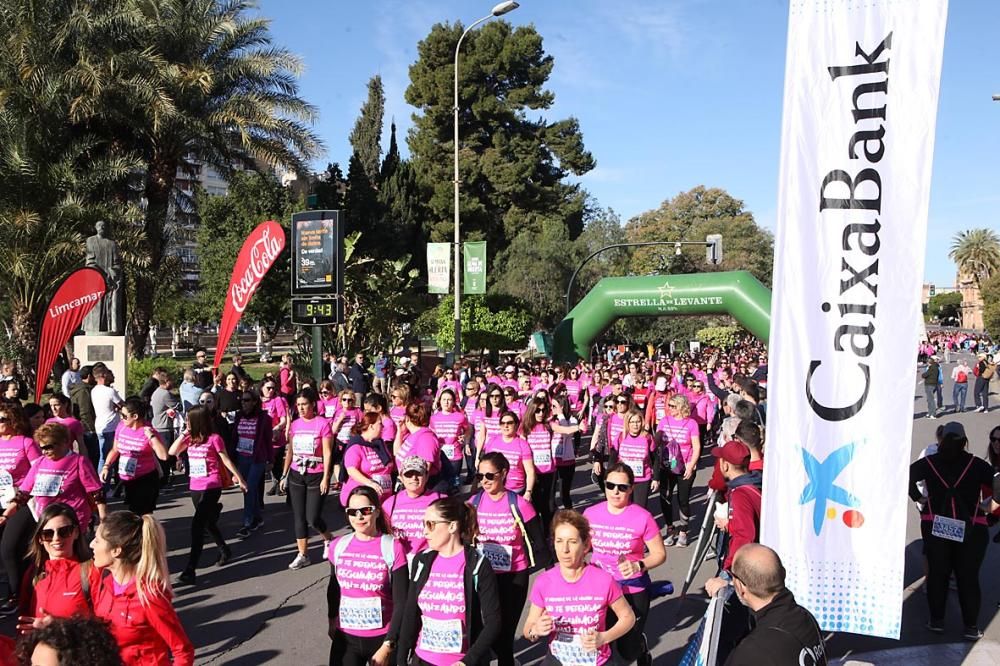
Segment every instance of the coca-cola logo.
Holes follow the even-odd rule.
[[[263,230],[259,238],[253,242],[249,249],[248,262],[241,276],[232,283],[230,291],[230,301],[234,310],[239,313],[243,312],[264,276],[277,259],[284,245],[283,238],[272,236],[271,227],[267,226]]]

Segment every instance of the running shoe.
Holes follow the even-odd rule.
[[[194,571],[188,570],[184,570],[177,579],[180,584],[192,585],[196,585],[196,575]]]
[[[937,634],[943,634],[945,630],[944,629],[943,622],[939,621],[930,620],[926,625],[927,630]]]
[[[963,634],[963,639],[967,641],[977,641],[983,637],[983,632],[976,626],[969,626],[964,629]]]
[[[248,529],[252,532],[254,532],[261,528],[265,524],[262,518],[251,523]]]
[[[296,570],[304,568],[310,565],[311,561],[308,555],[302,553],[298,553],[295,558],[288,567],[289,569]]]
[[[232,553],[231,549],[227,546],[223,546],[220,554],[216,562],[216,566],[223,566],[229,562],[232,558]]]
[[[677,535],[671,531],[664,540],[664,546],[669,547],[675,546],[677,543]]]
[[[247,539],[250,535],[250,527],[244,526],[239,529],[236,533],[235,536],[240,539]]]
[[[679,547],[687,547],[689,542],[688,541],[688,537],[687,532],[681,531],[678,536],[676,545]]]

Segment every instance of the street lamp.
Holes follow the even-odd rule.
[[[490,14],[475,21],[467,27],[456,44],[454,63],[454,103],[453,110],[454,152],[454,252],[455,259],[454,266],[454,363],[461,358],[461,316],[460,312],[461,290],[461,271],[460,218],[459,199],[460,185],[459,162],[459,95],[458,88],[459,76],[458,61],[461,44],[468,33],[479,24],[492,18],[504,15],[518,8],[520,4],[512,0],[507,0],[494,6]]]

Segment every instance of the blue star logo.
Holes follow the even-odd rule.
[[[815,500],[813,511],[813,524],[816,535],[820,534],[826,512],[827,500],[852,508],[859,506],[860,502],[856,497],[834,483],[839,475],[853,459],[855,443],[850,443],[834,451],[821,463],[809,451],[802,449],[803,462],[808,478],[808,482],[799,500],[801,506]]]

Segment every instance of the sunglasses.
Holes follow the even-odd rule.
[[[199,404],[202,405],[209,405],[214,404],[214,400],[199,400]]]
[[[404,478],[415,478],[419,477],[424,476],[424,473],[416,470],[409,470],[403,473]]]
[[[56,448],[55,445],[48,445],[46,446],[39,446],[40,450],[44,453],[52,451]]]
[[[364,516],[364,517],[371,516],[374,512],[376,508],[370,505],[362,507],[354,508],[349,508],[344,511],[349,517],[353,517]]]
[[[331,393],[331,391],[327,390],[321,390],[319,393],[322,395],[330,395]]]
[[[424,520],[423,523],[426,531],[433,531],[436,525],[444,523],[449,523],[453,521],[439,520],[434,521],[428,520]]]
[[[60,539],[66,539],[73,535],[76,529],[76,527],[72,525],[65,525],[55,529],[48,528],[40,530],[39,535],[41,540],[45,542],[52,542],[57,534]]]
[[[616,403],[620,405],[623,404],[628,404],[628,400],[626,399],[620,399],[622,400],[617,400]]]
[[[606,490],[612,491],[616,489],[622,493],[626,493],[631,488],[631,484],[617,484],[610,482],[605,482],[604,486]]]
[[[503,397],[503,394],[498,393],[496,394],[490,394],[489,397],[492,398],[498,399]]]
[[[342,397],[341,402],[346,404],[349,403],[354,403],[356,399],[352,398],[343,398]]]
[[[496,480],[501,474],[496,472],[492,472],[480,473],[478,472],[474,475],[477,481],[487,480],[492,481]]]
[[[508,425],[512,426],[516,425],[516,422],[511,420],[504,420],[499,422],[500,425]]]

